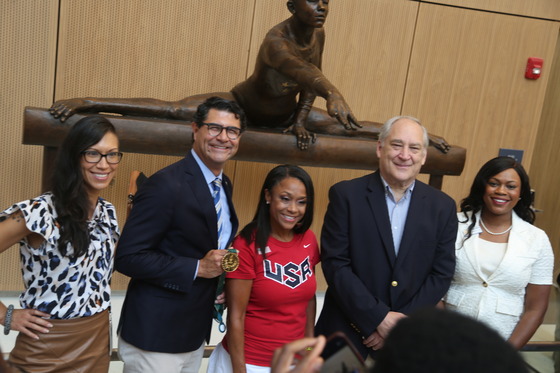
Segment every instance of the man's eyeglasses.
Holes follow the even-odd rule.
[[[97,151],[93,150],[87,150],[82,152],[84,159],[87,163],[99,163],[104,156],[108,164],[117,164],[122,160],[123,153],[119,152],[111,152],[106,154],[102,154]]]
[[[221,134],[223,130],[225,130],[227,136],[230,140],[234,140],[238,139],[242,132],[241,128],[230,126],[226,127],[219,124],[213,123],[200,123],[200,125],[207,125],[209,134],[213,137],[217,137]]]

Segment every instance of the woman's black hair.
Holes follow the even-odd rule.
[[[116,133],[114,126],[105,118],[101,116],[86,116],[73,125],[60,147],[57,155],[51,181],[51,188],[54,198],[54,205],[57,215],[57,222],[59,226],[61,236],[58,245],[61,255],[76,258],[87,253],[90,242],[88,227],[88,213],[92,207],[85,184],[81,164],[82,152],[100,141],[108,133]],[[69,252],[68,247],[69,243],[72,247],[74,252]]]
[[[291,177],[298,179],[305,185],[307,200],[306,209],[303,217],[294,228],[294,232],[298,234],[307,231],[310,227],[312,223],[314,210],[314,190],[311,178],[307,172],[298,166],[292,165],[281,165],[272,169],[266,177],[261,190],[258,205],[253,220],[244,227],[239,234],[249,244],[255,241],[255,250],[265,256],[265,249],[271,233],[270,210],[270,205],[266,203],[265,190],[272,191],[273,187],[286,178]]]
[[[521,164],[511,157],[500,156],[492,159],[485,163],[474,178],[469,195],[460,203],[460,209],[465,217],[465,222],[469,220],[468,211],[471,215],[471,223],[468,228],[468,232],[464,240],[466,240],[471,237],[473,229],[476,223],[476,219],[475,214],[483,209],[484,203],[483,198],[488,181],[494,176],[508,169],[514,169],[520,177],[521,183],[520,199],[514,208],[515,213],[522,219],[532,224],[536,218],[533,209],[531,208],[532,200],[529,177]]]

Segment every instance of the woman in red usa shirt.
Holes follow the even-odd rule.
[[[314,195],[313,185],[309,174],[298,166],[282,165],[272,169],[267,176],[262,187],[257,210],[253,219],[240,233],[232,245],[239,253],[240,264],[238,269],[228,273],[225,287],[228,307],[227,324],[227,334],[210,357],[208,373],[244,373],[269,372],[274,350],[288,342],[313,335],[316,307],[315,293],[316,289],[315,268],[320,259],[316,237],[309,228],[313,217]]]

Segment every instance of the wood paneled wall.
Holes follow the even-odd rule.
[[[444,188],[457,202],[467,195],[472,181],[479,168],[488,160],[498,155],[499,148],[524,150],[523,164],[529,172],[539,122],[558,33],[558,22],[548,21],[431,4],[421,4],[418,19],[404,99],[403,112],[413,113],[423,120],[430,130],[446,138],[451,143],[467,148],[466,167],[461,177],[444,177]],[[548,66],[539,80],[529,80],[524,77],[526,61],[529,56],[544,58]]]
[[[556,45],[555,59],[548,65],[551,73],[535,144],[535,149],[531,165],[530,177],[532,186],[535,190],[535,207],[542,211],[537,213],[536,225],[547,232],[552,245],[556,249],[555,254],[557,273],[559,268],[560,258],[560,198],[558,198],[558,190],[560,186],[560,147],[558,143],[560,139],[560,38]]]
[[[540,18],[556,20],[560,20],[560,2],[556,0],[475,0],[419,0],[423,2],[443,4],[495,12]]]
[[[23,0],[19,1],[3,1],[0,16],[0,126],[2,135],[0,137],[0,205],[2,210],[17,201],[27,199],[38,194],[41,186],[42,150],[36,146],[25,146],[21,144],[22,124],[22,110],[25,105],[48,107],[52,103],[54,87],[58,1],[49,1]],[[0,255],[0,290],[15,290],[23,287],[19,263],[19,252],[15,247]]]
[[[332,0],[325,28],[327,37],[323,66],[324,73],[341,91],[359,119],[382,122],[395,115],[406,114],[419,117],[432,133],[443,135],[449,142],[468,148],[465,172],[459,177],[444,177],[444,190],[457,200],[464,196],[474,174],[482,162],[495,155],[500,147],[525,149],[525,164],[528,169],[535,150],[538,126],[550,72],[546,67],[550,66],[558,34],[558,22],[548,20],[557,18],[540,16],[541,5],[553,0],[512,0],[510,10],[492,9],[511,15],[454,7],[453,0],[428,2],[405,0]],[[42,2],[42,9],[32,0],[12,1],[1,17],[2,40],[1,62],[10,69],[0,69],[4,84],[1,115],[3,126],[11,131],[1,140],[9,153],[1,159],[0,177],[3,193],[0,198],[4,205],[39,194],[41,153],[36,147],[21,146],[21,113],[27,105],[47,107],[55,100],[74,97],[150,97],[173,100],[200,93],[228,90],[251,74],[259,45],[268,29],[289,16],[284,0],[245,0],[227,4],[217,0],[141,0],[96,0],[53,0]],[[231,161],[225,169],[235,183],[234,198],[241,224],[247,223],[252,216],[264,176],[274,165],[267,163]],[[126,154],[115,183],[103,196],[115,204],[123,224],[129,173],[136,168],[150,174],[176,160],[172,157]],[[313,230],[319,235],[327,201],[327,189],[337,181],[362,175],[370,171],[361,171],[306,167],[315,182],[317,201]],[[17,290],[20,286],[16,249],[0,257],[0,289]],[[527,82],[523,77],[524,65],[528,56],[544,57],[546,65],[540,80]],[[116,274],[114,288],[123,289],[127,279]],[[315,106],[324,107],[324,100],[318,99]]]

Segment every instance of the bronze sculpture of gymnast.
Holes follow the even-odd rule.
[[[191,121],[197,106],[210,96],[217,96],[236,100],[247,113],[249,128],[281,129],[284,133],[291,132],[296,136],[298,149],[305,150],[316,140],[316,133],[339,136],[355,136],[377,139],[380,123],[357,120],[341,93],[322,73],[321,66],[325,40],[324,23],[328,13],[328,0],[287,0],[287,6],[292,16],[272,28],[267,34],[261,44],[253,74],[246,80],[238,84],[229,92],[215,92],[191,96],[177,101],[166,101],[148,98],[75,98],[55,102],[50,109],[51,114],[62,121],[78,112],[105,112]],[[430,134],[430,143],[446,154],[450,147],[443,138]],[[317,95],[326,99],[326,111],[312,106]]]

